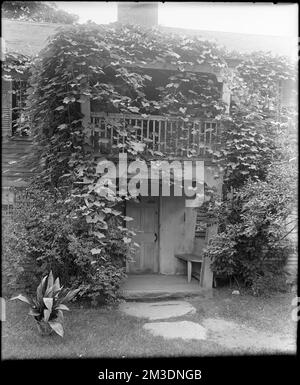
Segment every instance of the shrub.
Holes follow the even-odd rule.
[[[266,293],[267,289],[271,291],[276,290],[275,281],[282,282],[283,278],[286,282],[286,277],[284,273],[284,267],[291,249],[291,245],[289,241],[282,240],[274,246],[269,239],[258,234],[249,237],[245,236],[246,229],[241,225],[228,225],[224,231],[217,235],[205,252],[213,259],[212,268],[216,276],[222,276],[233,277],[253,289],[253,293],[258,294]],[[281,285],[281,287],[286,287],[286,285]]]
[[[253,280],[251,289],[253,294],[257,296],[268,296],[274,292],[281,292],[287,291],[288,287],[286,279],[286,275],[283,272],[278,274],[274,274],[268,271],[261,275],[257,275]]]
[[[24,270],[20,263],[22,257],[26,251],[28,245],[25,238],[26,230],[22,225],[15,222],[12,217],[3,219],[2,227],[2,296],[9,296],[19,289],[25,289],[18,280],[19,276],[24,272]]]
[[[218,211],[220,227],[220,232],[211,243],[207,250],[207,255],[213,259],[212,268],[216,275],[230,276],[234,277],[253,289],[253,293],[258,294],[266,293],[267,290],[273,291],[287,286],[281,282],[286,280],[284,269],[287,259],[293,248],[291,242],[288,238],[288,232],[285,225],[285,221],[292,213],[295,196],[292,182],[287,184],[287,167],[277,168],[275,173],[274,169],[270,169],[266,180],[254,182],[250,180],[239,190],[235,194],[231,200],[224,201]]]
[[[90,230],[84,217],[76,216],[74,210],[75,203],[71,200],[68,204],[59,190],[42,190],[32,186],[22,193],[26,196],[16,210],[13,222],[24,229],[24,233],[14,235],[26,241],[26,247],[19,254],[16,262],[18,270],[17,275],[17,280],[26,291],[33,292],[40,277],[46,274],[51,269],[56,276],[61,276],[62,283],[72,289],[79,288],[79,296],[93,298],[99,297],[106,302],[116,301],[118,295],[118,291],[125,276],[125,259],[130,249],[123,240],[124,234],[120,221],[107,219],[108,228],[106,234],[105,242],[101,244]],[[10,253],[12,256],[14,248],[11,242]]]

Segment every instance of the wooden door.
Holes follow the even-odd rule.
[[[127,223],[128,228],[134,231],[136,235],[133,240],[141,246],[136,249],[134,257],[133,255],[134,262],[128,262],[127,267],[127,271],[130,273],[158,273],[158,198],[142,197],[140,203],[131,202],[127,203],[126,210],[126,215],[133,218],[133,220]]]

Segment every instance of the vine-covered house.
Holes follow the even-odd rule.
[[[210,190],[221,197],[222,193],[222,177],[212,159],[212,153],[218,151],[221,145],[222,122],[205,110],[205,100],[202,100],[198,115],[192,119],[184,120],[185,106],[178,111],[170,109],[170,101],[162,99],[165,90],[176,88],[178,78],[183,78],[186,73],[190,73],[188,81],[196,83],[193,91],[195,95],[208,85],[215,92],[214,96],[222,106],[224,114],[230,116],[230,108],[231,96],[222,65],[217,65],[213,58],[208,62],[200,58],[197,65],[190,66],[187,60],[175,59],[179,62],[174,66],[174,59],[164,62],[155,59],[150,62],[138,57],[128,62],[128,68],[147,75],[149,80],[144,91],[147,97],[159,111],[165,106],[169,115],[157,113],[139,113],[138,109],[132,108],[132,113],[119,113],[118,102],[106,109],[98,102],[83,94],[81,106],[84,126],[92,131],[95,153],[103,154],[112,152],[112,147],[121,149],[124,138],[114,127],[117,121],[122,121],[127,130],[131,130],[137,138],[142,139],[146,143],[150,154],[148,161],[156,161],[163,153],[165,161],[192,162],[191,174],[195,173],[198,163],[201,182],[200,201],[196,210],[192,199],[185,194],[177,197],[172,188],[169,196],[163,196],[161,191],[127,202],[125,207],[126,215],[133,218],[127,225],[136,232],[136,241],[140,246],[133,261],[127,264],[127,273],[151,274],[156,273],[173,275],[185,273],[187,267],[180,256],[200,255],[207,242],[218,231],[214,218],[209,218],[202,204],[205,200],[205,194]],[[20,187],[26,184],[26,178],[33,175],[33,169],[23,165],[22,158],[29,152],[33,151],[30,134],[24,128],[20,136],[16,129],[22,118],[22,111],[25,106],[26,70],[20,75],[13,69],[13,79],[2,80],[2,173],[2,203],[5,215],[9,214],[15,199],[9,187]],[[6,57],[10,54],[36,55],[46,45],[46,38],[54,34],[61,26],[57,25],[4,20],[4,30],[3,37]],[[143,5],[119,3],[119,22],[139,24],[147,27],[157,25],[157,7],[150,4],[140,12]],[[209,261],[205,261],[202,271],[202,286],[211,288],[213,280]],[[282,91],[279,95],[283,103],[291,103],[288,85],[282,84]],[[225,34],[230,49],[239,49],[240,40],[238,36],[232,39]],[[238,58],[229,57],[227,61],[228,68],[234,68],[238,63]],[[176,30],[175,33],[196,34],[204,35],[202,31],[184,31]],[[239,43],[234,47],[234,41]],[[196,263],[192,268],[197,268]]]

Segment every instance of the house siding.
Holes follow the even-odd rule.
[[[12,82],[10,81],[2,80],[2,137],[4,138],[11,135],[12,131],[11,132],[12,122],[12,93],[11,95],[12,89]]]
[[[27,164],[26,157],[34,151],[34,150],[31,138],[23,137],[11,139],[2,143],[2,187],[20,187],[26,185],[26,179],[33,176],[33,165]]]
[[[26,164],[25,156],[33,151],[33,147],[32,140],[27,137],[11,137],[12,133],[12,81],[7,81],[2,78],[2,174],[2,180],[3,204],[10,205],[14,203],[14,194],[8,187],[21,187],[26,185],[26,181],[29,177],[33,176],[33,172],[30,166]],[[14,52],[30,56],[35,56],[46,46],[48,38],[56,32],[63,25],[48,23],[41,23],[4,19],[2,21],[2,51],[4,61],[6,52]]]
[[[295,222],[286,225],[286,228],[288,232],[290,231],[288,238],[292,242],[293,246],[293,250],[291,254],[289,255],[285,269],[289,275],[288,280],[290,282],[292,282],[296,280],[298,269],[298,230],[297,225],[295,228]],[[296,208],[294,211],[288,219],[287,222],[291,222],[293,220],[297,220],[298,216]]]

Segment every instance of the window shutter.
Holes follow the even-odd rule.
[[[12,81],[8,80],[2,80],[2,137],[11,136],[12,132]]]

